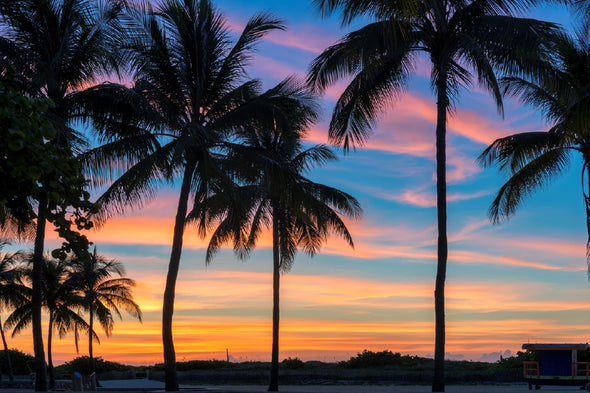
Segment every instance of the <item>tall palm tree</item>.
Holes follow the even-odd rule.
[[[83,306],[82,299],[76,292],[76,288],[69,284],[67,280],[70,272],[69,266],[66,261],[46,257],[44,261],[42,279],[43,306],[49,314],[47,332],[47,356],[49,380],[49,389],[55,389],[55,377],[52,358],[52,347],[53,333],[57,332],[60,339],[64,337],[69,332],[74,331],[75,346],[78,351],[78,331],[83,330],[88,330],[88,324],[80,314]],[[6,321],[6,327],[13,329],[12,333],[13,337],[21,332],[32,323],[32,309],[29,292],[28,300],[15,309]],[[32,255],[27,255],[28,267],[22,271],[30,284],[33,275],[32,262]]]
[[[446,128],[448,113],[453,110],[460,87],[470,86],[475,82],[490,92],[497,105],[498,111],[502,113],[502,99],[496,76],[497,71],[518,73],[535,71],[537,54],[544,51],[548,36],[555,28],[552,24],[510,16],[513,12],[533,2],[510,0],[422,0],[411,3],[403,0],[314,0],[315,5],[325,14],[330,14],[341,8],[343,15],[343,23],[348,23],[358,17],[367,17],[374,21],[361,28],[348,34],[317,57],[310,66],[308,82],[315,89],[321,91],[339,79],[349,75],[353,78],[336,103],[329,129],[329,136],[334,143],[342,145],[345,151],[366,141],[376,118],[388,108],[387,101],[400,96],[405,89],[407,80],[420,53],[425,53],[431,63],[431,85],[436,97],[437,114],[436,125],[436,158],[438,242],[438,257],[435,290],[435,364],[432,391],[444,391],[445,316],[444,307],[444,290],[448,252],[447,233],[446,180]]]
[[[185,223],[190,203],[199,204],[214,182],[230,182],[220,163],[224,144],[237,130],[255,122],[263,122],[277,110],[270,97],[260,98],[260,81],[248,79],[245,71],[256,44],[270,31],[283,28],[281,21],[267,14],[256,15],[249,20],[237,41],[233,42],[226,21],[209,0],[166,0],[157,3],[155,10],[147,1],[128,11],[129,35],[125,50],[131,62],[134,85],[130,88],[122,85],[101,85],[100,89],[111,88],[110,93],[98,92],[87,97],[95,102],[94,123],[106,143],[87,155],[88,168],[98,181],[106,174],[116,179],[99,200],[105,216],[120,213],[131,203],[140,203],[154,195],[156,187],[165,182],[179,181],[180,190],[174,226],[172,246],[163,302],[162,325],[166,391],[179,390],[172,330],[175,290],[180,263]],[[105,164],[114,162],[123,173]]]
[[[336,159],[334,153],[325,145],[305,147],[304,140],[306,130],[317,117],[317,108],[312,96],[304,90],[291,78],[271,89],[270,94],[294,98],[284,109],[285,117],[273,127],[257,127],[249,128],[238,134],[243,145],[234,145],[231,153],[235,162],[241,160],[243,164],[234,164],[236,168],[246,168],[247,173],[243,173],[240,180],[243,184],[236,192],[241,202],[236,210],[225,193],[220,192],[210,198],[208,206],[211,217],[221,217],[220,223],[212,235],[207,254],[208,261],[223,242],[233,239],[235,248],[244,247],[246,252],[254,247],[262,231],[267,227],[272,231],[273,267],[273,304],[272,349],[269,391],[278,391],[279,363],[279,296],[280,274],[288,272],[292,267],[297,250],[301,249],[309,255],[316,254],[331,232],[341,236],[353,247],[353,240],[340,215],[359,219],[362,211],[357,200],[348,194],[334,188],[314,182],[305,176],[310,169]],[[201,216],[198,205],[188,218]]]
[[[588,237],[586,254],[590,269],[590,79],[590,38],[585,34],[580,34],[575,38],[564,36],[553,46],[553,55],[548,59],[548,63],[553,65],[552,71],[533,79],[514,78],[505,78],[503,82],[505,91],[509,94],[520,98],[523,103],[530,104],[538,108],[552,125],[547,131],[525,132],[498,139],[491,144],[481,155],[479,159],[484,166],[496,165],[510,177],[500,189],[490,208],[490,216],[494,223],[512,216],[521,204],[534,193],[567,170],[573,154],[580,152],[583,160],[582,173],[582,186],[586,211],[586,220]]]
[[[18,265],[24,255],[20,252],[12,253],[7,253],[3,252],[4,248],[10,244],[4,241],[0,241],[0,252],[2,252],[0,259],[0,311],[16,308],[28,301],[28,288],[22,282],[23,271]],[[4,328],[0,320],[0,332],[3,344],[8,367],[9,381],[14,383],[14,378],[9,350],[4,333]]]
[[[62,0],[0,1],[0,19],[2,26],[0,41],[0,70],[13,65],[25,83],[29,96],[50,98],[54,105],[47,113],[58,133],[52,142],[61,148],[75,151],[85,144],[85,138],[70,126],[73,115],[80,103],[78,91],[99,76],[101,71],[109,69],[108,65],[117,64],[113,55],[119,52],[112,50],[117,29],[118,1]],[[36,366],[36,391],[47,391],[46,369],[41,326],[41,282],[46,222],[50,212],[47,199],[38,200],[37,215],[37,229],[34,246],[33,285],[32,303],[33,315],[32,325]]]
[[[129,278],[124,277],[124,267],[118,260],[108,259],[96,254],[96,247],[93,253],[87,258],[74,257],[68,261],[71,266],[71,273],[66,283],[76,290],[84,309],[88,312],[89,318],[87,328],[89,341],[88,346],[92,372],[96,372],[93,354],[93,341],[100,342],[94,330],[94,318],[100,324],[107,337],[111,335],[114,325],[114,315],[122,319],[121,311],[125,311],[141,322],[143,317],[140,308],[133,300],[132,289],[135,285],[135,281]],[[110,278],[114,275],[120,276],[116,278]]]

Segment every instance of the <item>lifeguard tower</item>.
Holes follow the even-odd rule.
[[[536,389],[540,389],[541,385],[552,385],[579,386],[590,391],[590,362],[578,362],[578,351],[586,351],[590,350],[590,346],[587,342],[586,344],[523,344],[522,349],[534,351],[538,352],[538,361],[524,361],[523,366],[524,378],[528,381],[529,391],[535,384]]]

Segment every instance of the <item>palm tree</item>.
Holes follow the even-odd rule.
[[[497,222],[507,218],[514,214],[520,205],[535,192],[566,171],[575,152],[581,153],[583,162],[582,171],[582,186],[586,211],[586,221],[588,234],[587,249],[588,268],[590,269],[590,99],[588,95],[590,88],[590,38],[583,33],[576,38],[564,36],[553,46],[553,55],[547,61],[554,66],[552,71],[531,80],[520,78],[505,78],[502,82],[507,93],[520,98],[522,102],[536,106],[552,125],[547,131],[525,132],[498,139],[491,144],[481,155],[479,159],[484,166],[496,165],[510,177],[498,192],[489,210],[492,221]]]
[[[400,0],[314,0],[315,5],[325,14],[332,14],[338,9],[342,9],[344,25],[358,17],[367,17],[375,21],[348,34],[337,43],[328,48],[311,63],[308,84],[320,92],[343,76],[352,75],[351,81],[336,103],[329,129],[330,140],[344,147],[345,153],[352,147],[363,144],[369,136],[371,127],[378,115],[386,110],[388,101],[401,95],[419,54],[424,52],[431,62],[431,85],[436,97],[437,112],[436,127],[436,153],[438,248],[437,274],[435,288],[435,364],[432,391],[444,391],[445,316],[444,311],[444,289],[448,251],[447,236],[446,179],[446,126],[448,113],[453,110],[460,88],[476,82],[490,92],[497,105],[498,111],[502,113],[502,97],[496,78],[496,71],[520,73],[535,71],[537,54],[544,52],[548,37],[555,29],[553,24],[510,16],[512,12],[532,2],[509,0],[423,0],[411,2]]]
[[[61,340],[69,331],[74,331],[76,350],[78,349],[78,330],[88,330],[88,325],[79,312],[83,306],[81,297],[77,295],[76,289],[67,282],[70,272],[69,266],[66,261],[46,257],[44,261],[42,281],[43,306],[49,313],[47,333],[47,356],[49,380],[49,389],[55,389],[55,377],[52,359],[52,342],[54,330]],[[12,337],[20,333],[32,323],[32,307],[30,301],[27,301],[15,309],[6,321],[6,328],[13,328]],[[23,272],[28,281],[32,282],[33,271],[32,266],[32,255],[27,255],[29,266]],[[30,291],[28,300],[30,300]]]
[[[219,192],[211,197],[207,205],[211,217],[221,217],[220,223],[212,235],[207,254],[207,261],[225,241],[233,240],[235,249],[245,248],[246,253],[254,247],[262,231],[267,227],[272,231],[273,267],[273,308],[272,349],[269,391],[278,391],[279,341],[279,296],[280,274],[288,272],[292,267],[297,250],[301,249],[310,255],[316,254],[331,232],[340,235],[353,247],[353,240],[340,215],[359,219],[362,210],[357,200],[348,194],[334,188],[312,181],[304,176],[310,169],[337,158],[327,146],[319,145],[306,148],[303,141],[306,130],[317,117],[317,108],[312,96],[304,90],[292,79],[288,79],[269,91],[270,94],[293,98],[284,108],[285,117],[273,127],[253,127],[238,133],[243,145],[234,145],[230,155],[235,168],[245,168],[246,172],[238,175],[244,184],[233,192],[239,195],[240,205],[236,207],[227,197],[227,193]],[[199,205],[188,218],[199,217]],[[244,164],[235,164],[240,159]]]
[[[23,254],[21,252],[11,253],[2,252],[9,243],[0,240],[0,251],[2,255],[0,259],[0,310],[15,308],[19,306],[27,301],[27,287],[21,283],[23,272],[18,266]],[[11,383],[14,382],[14,378],[9,351],[4,333],[4,329],[0,320],[0,332],[3,344],[8,367],[9,379]]]
[[[134,280],[124,277],[124,267],[118,260],[108,259],[96,254],[96,247],[93,253],[87,258],[74,257],[68,261],[71,266],[71,272],[66,284],[74,288],[89,316],[87,328],[89,340],[88,348],[92,372],[96,373],[93,352],[93,340],[99,341],[98,337],[94,331],[94,318],[100,324],[107,337],[111,335],[114,325],[114,314],[122,320],[121,309],[142,322],[142,314],[139,306],[135,303],[131,292],[135,284]],[[109,278],[114,275],[120,276],[117,278]]]
[[[281,21],[267,14],[256,15],[250,19],[233,45],[225,20],[208,0],[166,0],[158,3],[155,10],[146,2],[136,9],[128,9],[129,31],[128,43],[125,48],[131,62],[134,84],[131,88],[118,84],[100,85],[101,90],[86,96],[94,102],[93,122],[106,143],[86,156],[88,168],[98,181],[106,175],[116,179],[100,199],[105,217],[122,212],[130,204],[139,204],[154,195],[156,187],[165,181],[173,182],[176,178],[181,185],[174,226],[172,246],[163,302],[162,329],[165,369],[165,390],[178,390],[175,354],[172,331],[175,290],[181,256],[185,223],[191,197],[195,206],[215,182],[230,182],[220,163],[224,144],[235,131],[255,122],[263,122],[277,111],[271,97],[260,98],[260,81],[246,79],[245,69],[257,42],[270,31],[283,28]],[[123,174],[109,166],[109,162],[124,170]],[[104,88],[110,88],[110,93],[105,93]]]
[[[3,35],[0,39],[0,71],[13,65],[25,83],[27,93],[33,97],[42,97],[50,99],[54,106],[46,113],[56,129],[57,134],[52,142],[65,150],[71,149],[75,152],[85,144],[85,139],[81,134],[69,126],[76,110],[81,105],[78,89],[83,89],[86,84],[94,81],[101,71],[109,69],[108,65],[116,65],[116,59],[111,55],[119,52],[112,50],[117,29],[117,14],[119,6],[117,1],[106,2],[86,0],[24,0],[24,1],[0,1],[0,17]],[[32,305],[33,309],[32,322],[36,370],[36,391],[47,391],[45,358],[41,326],[41,309],[42,305],[41,282],[46,221],[51,216],[48,201],[42,198],[37,205],[37,229],[34,246],[33,283]]]

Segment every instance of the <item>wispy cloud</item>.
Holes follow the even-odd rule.
[[[395,154],[405,154],[434,161],[435,157],[435,142],[436,106],[432,100],[408,91],[385,112],[377,123],[370,137],[361,149],[375,150]],[[502,123],[501,119],[495,120],[472,111],[459,109],[455,115],[449,118],[448,131],[450,135],[459,135],[467,138],[477,143],[486,144],[492,142],[495,138],[507,135],[506,124]],[[448,182],[453,183],[462,182],[481,172],[475,161],[475,157],[466,157],[458,146],[450,145],[447,148]],[[308,140],[318,143],[325,143],[327,139],[327,124],[323,127],[312,128]],[[329,98],[336,99],[341,93],[341,88],[328,90]],[[431,172],[434,179],[434,166]]]
[[[315,55],[319,54],[325,49],[337,41],[338,37],[316,25],[306,24],[288,24],[286,30],[282,31],[278,30],[266,35],[264,39],[277,45],[283,46],[287,48],[293,48],[308,52]],[[228,19],[228,27],[234,34],[241,34],[246,25],[235,17],[231,16]]]
[[[304,359],[345,359],[365,349],[376,350],[390,349],[406,353],[426,355],[432,350],[434,331],[432,308],[433,283],[424,281],[408,283],[403,280],[385,281],[343,277],[288,274],[283,277],[283,316],[281,324],[281,356],[298,356]],[[272,281],[269,273],[250,273],[227,271],[187,271],[180,279],[177,313],[174,323],[174,336],[179,360],[210,358],[223,358],[226,347],[235,358],[253,360],[267,360],[270,352],[271,322],[270,314]],[[518,350],[522,342],[560,337],[579,342],[587,330],[586,325],[550,319],[542,320],[501,316],[504,312],[542,309],[547,313],[571,310],[578,313],[590,311],[583,299],[570,298],[544,302],[538,299],[548,289],[532,284],[498,284],[485,281],[465,282],[454,280],[447,287],[448,310],[447,339],[449,353],[462,354],[468,359],[477,359],[482,353],[495,351],[498,347]],[[112,360],[138,364],[161,362],[160,324],[159,311],[143,308],[147,315],[143,324],[127,319],[116,324],[112,335],[95,348],[96,354]],[[54,353],[58,363],[73,357],[73,343],[70,337],[54,343]],[[29,353],[32,349],[30,334],[26,332],[10,343]],[[463,313],[470,315],[466,320],[456,319]],[[320,317],[313,317],[309,310],[315,310]],[[153,282],[146,280],[144,284],[152,286]]]
[[[389,195],[380,194],[385,199],[396,201],[405,204],[428,208],[432,207],[436,207],[436,196],[434,187],[421,186],[415,188],[406,190],[399,193],[393,193]],[[491,194],[486,191],[477,191],[470,193],[449,193],[447,197],[447,202],[463,201],[482,197]]]

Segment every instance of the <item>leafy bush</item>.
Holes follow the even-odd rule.
[[[297,357],[293,358],[290,357],[285,359],[281,362],[282,367],[286,369],[300,369],[305,367],[305,363]]]
[[[19,350],[15,349],[9,349],[11,363],[14,375],[30,375],[30,370],[27,366],[27,362],[31,362],[34,361],[34,357]],[[5,352],[4,350],[0,350],[0,369],[4,374],[8,374],[8,365]]]
[[[90,374],[92,369],[89,356],[81,356],[54,368],[57,375],[58,374],[73,374],[74,372],[78,372],[82,374]],[[96,372],[100,373],[112,371],[127,371],[133,368],[130,366],[115,362],[107,361],[103,360],[100,356],[95,359],[95,364]]]
[[[408,367],[413,368],[422,366],[426,366],[430,367],[432,364],[432,359],[422,358],[418,356],[402,355],[398,352],[394,353],[388,350],[376,352],[365,350],[361,353],[359,353],[354,357],[352,357],[347,361],[338,362],[340,366],[351,368],[357,368],[381,366],[389,366]]]

